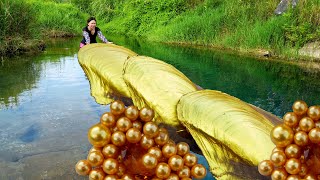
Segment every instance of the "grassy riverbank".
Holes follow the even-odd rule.
[[[80,12],[78,8],[70,3],[60,3],[52,1],[32,0],[1,0],[0,3],[0,56],[10,56],[30,52],[30,53],[42,51],[45,48],[44,39],[52,37],[63,37],[79,35],[79,28],[85,25],[85,20],[88,15]]]
[[[104,8],[97,9],[98,15],[98,19],[104,20],[106,25],[103,28],[109,33],[120,33],[132,36],[139,36],[148,40],[171,43],[211,46],[218,48],[229,49],[242,52],[249,52],[263,50],[271,51],[274,55],[294,58],[298,58],[298,49],[308,42],[319,40],[320,36],[320,13],[319,15],[320,2],[316,0],[303,0],[299,1],[297,7],[293,8],[289,7],[285,14],[278,16],[273,13],[280,1],[278,0],[256,1],[244,1],[232,0],[228,1],[216,0],[169,0],[165,1],[159,0],[148,1],[144,0],[130,0],[126,1],[116,0],[111,1],[101,0],[97,0],[95,4],[105,4],[109,8]]]

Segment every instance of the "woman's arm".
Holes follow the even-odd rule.
[[[97,31],[97,34],[100,39],[105,43],[108,43],[108,41],[102,33],[101,31]]]
[[[90,44],[90,40],[89,33],[85,31],[83,31],[83,37],[85,38],[86,44]]]

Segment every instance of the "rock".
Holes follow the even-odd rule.
[[[313,42],[305,44],[304,47],[302,47],[299,51],[299,55],[302,56],[306,56],[315,58],[320,59],[320,41],[315,41],[317,42]]]

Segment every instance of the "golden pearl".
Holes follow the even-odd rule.
[[[140,141],[142,134],[141,136],[141,131],[138,129],[134,128],[130,128],[126,133],[126,137],[128,142],[133,143],[137,143]]]
[[[261,161],[258,166],[258,170],[261,175],[266,176],[270,176],[274,169],[273,163],[269,160],[263,160],[265,161]]]
[[[284,165],[286,162],[286,156],[284,152],[280,151],[275,151],[277,152],[272,153],[270,159],[273,164],[277,167]]]
[[[320,143],[320,128],[314,128],[311,130],[310,131],[308,135],[309,138],[312,143]]]
[[[105,176],[106,175],[102,169],[98,168],[99,169],[93,169],[89,174],[89,180],[103,180]]]
[[[191,178],[185,177],[180,180],[193,180]]]
[[[153,122],[147,122],[143,127],[143,133],[147,136],[151,138],[153,138],[157,136],[159,132],[159,128],[158,125]]]
[[[309,107],[309,108],[307,113],[309,117],[315,121],[316,121],[320,119],[320,106],[313,106]]]
[[[283,153],[285,149],[280,147],[275,147],[272,151],[272,153],[278,151],[282,151]]]
[[[177,172],[178,176],[181,178],[185,178],[190,177],[191,173],[191,171],[189,167],[187,166],[183,166],[182,169]]]
[[[165,145],[168,141],[169,140],[169,136],[167,132],[161,131],[160,130],[158,134],[154,139],[155,143],[161,146]]]
[[[87,159],[89,163],[93,166],[99,166],[103,163],[104,159],[104,157],[101,151],[92,151],[94,152],[90,152],[88,155]]]
[[[300,158],[301,154],[301,149],[298,145],[294,144],[291,144],[287,146],[285,150],[286,157],[289,158],[298,158],[296,159]]]
[[[142,164],[143,164],[145,168],[150,169],[152,169],[156,167],[158,163],[157,157],[155,155],[147,153],[148,154],[143,155],[142,158]]]
[[[170,157],[168,161],[168,164],[173,171],[178,171],[182,169],[184,165],[184,162],[182,157],[178,155],[174,155]]]
[[[117,175],[120,177],[121,177],[125,174],[126,170],[126,166],[124,164],[120,163],[119,163]]]
[[[88,139],[90,143],[94,146],[98,147],[102,147],[104,146],[110,142],[110,138],[111,134],[110,130],[106,127],[100,124],[96,124],[89,129],[88,134]]]
[[[177,154],[181,156],[183,156],[188,153],[189,153],[190,149],[189,145],[188,144],[184,142],[181,142],[176,145],[177,147]]]
[[[79,160],[75,166],[75,169],[77,173],[78,174],[84,176],[88,175],[90,172],[92,168],[90,164],[87,160],[80,160],[80,162]]]
[[[168,164],[164,163],[159,163],[156,168],[156,176],[159,178],[164,179],[169,177],[171,172],[171,170]]]
[[[315,123],[315,127],[318,128],[320,128],[320,121],[316,121]]]
[[[281,147],[285,147],[290,144],[293,140],[294,135],[293,131],[289,126],[282,124],[274,127],[271,132],[271,139],[276,146]]]
[[[148,149],[154,145],[154,140],[151,138],[144,135],[142,135],[140,142],[140,146],[145,149]]]
[[[129,174],[124,174],[121,179],[122,180],[135,180],[135,177],[133,175]]]
[[[190,167],[194,166],[197,162],[198,160],[196,155],[189,153],[188,153],[183,157],[184,163],[185,165],[189,167]]]
[[[285,167],[286,171],[291,174],[298,174],[300,172],[301,164],[299,160],[295,158],[291,158],[286,162]]]
[[[105,125],[107,127],[113,127],[115,125],[116,121],[116,119],[114,115],[110,112],[107,112],[103,114],[100,119],[101,124]]]
[[[315,124],[314,126],[314,122],[311,118],[307,117],[305,117],[301,119],[299,123],[299,126],[302,131],[309,132],[313,127],[314,129]]]
[[[162,148],[162,153],[164,157],[168,158],[176,154],[177,150],[176,146],[172,144],[165,144]]]
[[[105,172],[110,175],[115,174],[116,174],[118,170],[119,164],[117,160],[112,158],[107,158],[109,159],[106,159],[103,163],[102,167],[104,172]]]
[[[139,131],[141,131],[143,126],[142,127],[142,123],[139,121],[135,121],[133,122],[132,123],[132,127],[135,128],[139,129]]]
[[[298,115],[302,115],[306,113],[308,109],[308,108],[307,104],[303,101],[300,100],[295,102],[294,103],[292,107],[294,113]]]
[[[121,117],[121,119],[120,117],[116,123],[116,125],[119,131],[125,132],[132,127],[132,122],[126,117]]]
[[[300,176],[296,175],[292,175],[288,176],[286,180],[300,180]]]
[[[125,145],[126,141],[126,135],[121,131],[117,131],[113,133],[111,137],[111,140],[113,144],[117,146],[121,146]]]
[[[125,110],[125,106],[123,102],[117,100],[113,102],[110,104],[110,109],[112,114],[117,115],[121,115]]]
[[[311,174],[307,174],[304,178],[303,180],[317,180],[317,177],[315,175]]]
[[[294,140],[295,144],[297,144],[299,146],[304,146],[308,145],[309,141],[309,137],[307,133],[303,131],[301,131],[297,132],[294,136]]]
[[[102,148],[101,147],[97,147],[93,146],[89,151],[88,153],[95,151],[102,151]]]
[[[119,153],[120,155],[120,151],[119,148],[115,145],[113,144],[109,144],[107,145],[103,148],[102,152],[104,156],[104,157],[109,158],[114,158],[118,157]]]
[[[201,179],[205,177],[207,173],[206,169],[203,165],[199,164],[197,164],[193,166],[191,170],[191,174],[194,178],[199,179]]]
[[[179,180],[179,176],[177,174],[173,173],[171,173],[168,178],[165,179],[168,180]]]
[[[116,180],[119,178],[115,175],[109,175],[105,176],[104,180]]]
[[[141,109],[139,113],[140,119],[145,122],[148,122],[152,120],[154,116],[154,111],[152,109],[145,107]]]
[[[285,114],[283,118],[283,120],[284,124],[285,124],[290,127],[295,127],[297,126],[299,122],[298,118],[296,114],[292,112],[289,112]]]
[[[125,111],[125,116],[131,120],[131,121],[135,121],[139,116],[139,111],[137,107],[133,106],[129,106]]]
[[[299,174],[299,176],[303,177],[307,175],[308,171],[308,166],[306,164],[302,163],[301,166]]]
[[[162,152],[159,148],[155,147],[152,147],[148,149],[148,153],[155,155],[157,158],[158,159],[160,159],[162,156]]]
[[[286,180],[286,179],[288,175],[285,169],[281,168],[277,169],[276,169],[272,172],[271,177],[272,180]]]

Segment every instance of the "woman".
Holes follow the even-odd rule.
[[[96,19],[94,17],[90,17],[87,21],[87,26],[83,28],[83,38],[80,44],[80,48],[88,44],[93,43],[97,43],[96,37],[98,36],[104,43],[112,43],[108,41],[102,33],[100,29],[97,27],[96,26]]]

